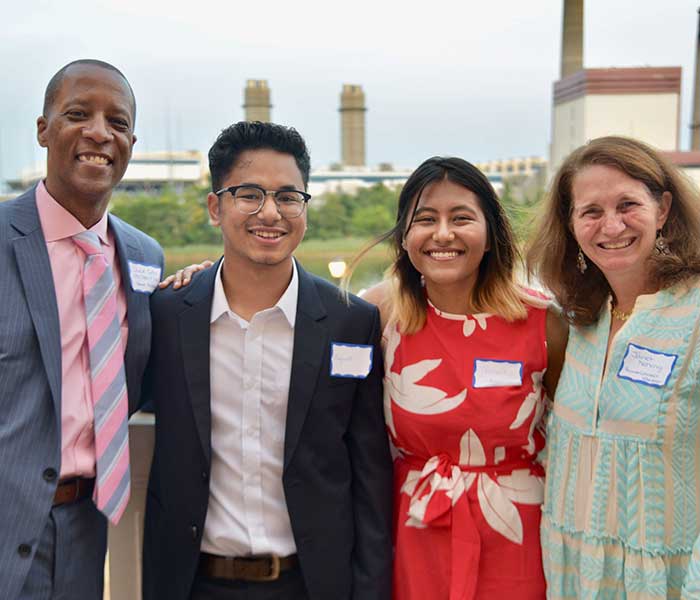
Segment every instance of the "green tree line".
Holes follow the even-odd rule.
[[[219,244],[221,240],[220,231],[209,224],[206,198],[209,188],[202,186],[193,186],[178,192],[168,187],[158,194],[115,194],[112,203],[112,212],[153,237],[166,247],[209,244]],[[306,239],[325,240],[343,238],[358,238],[369,239],[388,231],[395,223],[397,203],[400,190],[377,184],[371,187],[358,189],[356,193],[335,192],[312,198],[308,206],[308,225]],[[501,201],[513,225],[517,238],[522,240],[526,234],[534,206],[540,199],[540,193],[516,201],[510,187],[506,183],[501,194]]]
[[[200,244],[219,244],[221,239],[220,231],[209,224],[206,196],[209,189],[203,186],[186,187],[180,194],[172,188],[166,188],[157,195],[147,193],[135,194],[115,194],[112,199],[111,212],[155,238],[162,245],[167,247]]]
[[[313,206],[314,198],[309,202],[307,239],[329,239],[345,237],[372,238],[391,229],[395,221],[399,190],[388,188],[380,183],[371,187],[358,189],[356,193],[352,194],[342,192],[326,193]]]

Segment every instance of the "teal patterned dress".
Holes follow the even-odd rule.
[[[700,280],[638,298],[632,316],[615,335],[604,367],[610,320],[610,303],[605,306],[596,325],[571,329],[565,361],[548,426],[548,460],[541,538],[549,598],[632,599],[700,598],[700,326]]]

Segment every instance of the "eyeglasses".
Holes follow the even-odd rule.
[[[252,185],[243,185],[241,186],[231,186],[215,192],[218,197],[227,192],[233,196],[234,205],[239,212],[250,215],[258,213],[263,208],[266,196],[271,195],[280,215],[285,218],[294,218],[301,215],[307,202],[311,198],[310,194],[297,190],[265,190],[261,187]]]

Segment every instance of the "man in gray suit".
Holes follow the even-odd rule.
[[[126,419],[137,407],[142,376],[150,349],[149,295],[162,276],[163,252],[153,239],[105,212],[112,192],[127,168],[134,142],[135,101],[130,85],[119,70],[102,61],[82,60],[68,64],[54,76],[47,87],[43,113],[37,120],[38,143],[47,149],[47,179],[15,199],[0,204],[0,531],[0,597],[4,600],[102,600],[107,521],[117,522],[129,498],[129,470]]]

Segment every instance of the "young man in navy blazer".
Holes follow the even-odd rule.
[[[305,271],[291,256],[305,235],[310,161],[303,139],[295,130],[270,123],[240,122],[222,131],[209,153],[212,187],[207,201],[212,222],[223,230],[224,256],[210,268],[197,274],[187,288],[162,290],[152,296],[153,341],[147,386],[156,411],[156,446],[148,492],[144,546],[144,596],[147,600],[178,599],[388,600],[391,586],[391,463],[382,413],[382,369],[379,316],[376,308]]]

